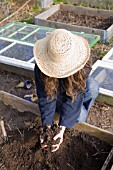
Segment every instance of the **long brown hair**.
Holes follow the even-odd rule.
[[[86,71],[88,67],[91,71],[91,67],[90,60],[88,60],[88,61],[84,67],[80,70],[74,74],[66,78],[64,78],[64,82],[66,89],[66,93],[67,95],[72,97],[72,101],[74,101],[79,91],[81,91],[83,93],[86,86],[86,80],[87,76]],[[53,98],[54,98],[54,96],[57,92],[59,85],[59,79],[57,78],[49,77],[41,72],[41,79],[43,80],[45,88],[45,90],[47,93],[47,95]]]

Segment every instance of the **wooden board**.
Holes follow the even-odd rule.
[[[112,164],[111,170],[113,170],[113,166]]]
[[[93,7],[101,9],[99,8],[105,8],[110,9],[108,8],[113,6],[113,0],[92,0],[94,1],[90,0],[81,0],[83,1],[79,0],[64,0],[65,3],[69,3],[67,2],[74,4],[86,6],[90,6]]]
[[[23,112],[28,111],[37,115],[41,115],[39,113],[39,109],[37,104],[27,101],[21,98],[8,93],[3,91],[0,91],[0,101],[1,101],[6,105],[11,105],[12,107],[17,109],[18,111]],[[74,125],[74,129],[79,131],[80,133],[81,131],[87,133],[92,136],[94,136],[108,143],[113,146],[113,133],[111,133],[107,131],[102,129],[95,126],[93,126],[87,123],[78,123]],[[56,114],[54,120],[55,118],[55,122],[58,122],[59,120],[59,116],[60,115]]]
[[[77,123],[76,125],[75,123],[74,129],[80,131],[87,133],[92,136],[94,136],[108,143],[113,146],[113,133],[111,133],[107,131],[97,127],[89,124],[87,123]]]
[[[21,98],[16,96],[3,91],[0,91],[0,101],[2,101],[5,105],[9,105],[21,112],[23,112],[28,111],[37,115],[39,114],[39,111],[38,104],[33,103]]]
[[[0,63],[0,70],[6,71],[17,74],[22,76],[26,76],[26,74],[28,78],[34,79],[34,72],[31,70],[29,70],[22,68],[11,65],[6,64],[4,63]]]
[[[103,102],[101,103],[106,103],[113,106],[113,97],[112,97],[99,93],[98,98],[97,96],[96,101]]]
[[[34,20],[35,24],[37,24],[43,26],[51,27],[56,28],[64,28],[71,31],[75,31],[84,32],[86,33],[100,35],[101,37],[101,41],[104,43],[108,41],[113,35],[113,24],[106,30],[93,28],[89,27],[80,26],[67,24],[59,22],[47,20],[47,18],[51,16],[55,13],[61,9],[65,11],[72,12],[74,12],[76,14],[88,15],[95,16],[99,16],[108,17],[113,16],[113,11],[111,10],[107,10],[92,8],[80,6],[77,6],[65,4],[58,4],[53,6],[49,9],[36,16],[35,16]]]
[[[113,148],[112,148],[105,162],[104,163],[102,168],[100,169],[103,170],[111,170],[109,169],[113,170],[113,169],[110,168],[113,168],[112,164],[113,166]]]
[[[77,6],[65,4],[61,4],[60,7],[63,11],[67,11],[76,13],[77,14],[87,15],[92,16],[97,16],[108,17],[113,16],[113,11],[111,10],[100,9],[87,7],[81,6]]]
[[[80,132],[84,132],[92,136],[94,136],[100,139],[101,140],[102,140],[113,146],[113,133],[107,131],[97,127],[89,124],[87,123],[77,123],[74,125],[74,129]],[[59,121],[59,114],[57,114],[59,113],[55,114],[54,120],[55,118],[55,123],[58,123]]]

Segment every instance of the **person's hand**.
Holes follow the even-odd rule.
[[[60,132],[52,139],[56,141],[57,139],[61,139],[58,141],[60,142],[55,145],[52,145],[53,148],[55,148],[51,151],[54,152],[58,150],[60,146],[63,141],[63,138],[64,132],[66,128],[65,126],[60,126],[61,129]]]
[[[47,136],[45,130],[52,128],[51,127],[50,123],[49,125],[48,123],[45,127],[40,129],[40,134],[41,132],[40,138],[40,142],[42,148],[44,148],[42,149],[47,148],[47,144],[45,144],[44,140],[46,139],[47,141]]]

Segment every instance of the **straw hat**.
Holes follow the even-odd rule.
[[[46,75],[50,77],[60,78],[64,78],[69,76],[75,73],[84,67],[90,56],[90,48],[87,41],[84,38],[77,35],[72,34],[71,32],[64,29],[57,29],[53,31],[49,34],[49,35],[42,39],[37,41],[34,46],[34,56],[37,64],[40,70]]]

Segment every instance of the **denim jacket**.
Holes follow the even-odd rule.
[[[40,71],[37,65],[35,65],[35,71],[34,69],[35,75],[35,79],[37,91],[38,101],[39,108],[41,115],[42,124],[43,126],[47,124],[53,124],[54,116],[54,115],[56,111],[60,113],[60,116],[59,125],[66,126],[64,127],[70,128],[76,123],[81,111],[81,107],[83,103],[83,96],[82,92],[79,92],[75,100],[72,103],[72,99],[71,97],[66,95],[66,92],[64,82],[62,78],[60,79],[59,80],[59,89],[56,96],[55,95],[54,99],[50,98],[50,97],[48,98],[46,93],[44,89],[44,85],[42,80],[41,80],[39,72],[41,72]]]

